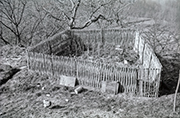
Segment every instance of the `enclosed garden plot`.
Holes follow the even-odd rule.
[[[28,50],[28,64],[29,70],[32,70],[42,74],[48,74],[51,79],[55,81],[59,82],[62,76],[63,75],[76,78],[79,85],[99,91],[101,91],[103,82],[111,82],[115,81],[119,83],[120,86],[118,90],[120,92],[133,93],[137,95],[143,96],[152,97],[158,96],[159,82],[160,81],[161,65],[159,61],[149,45],[133,30],[127,30],[107,29],[105,30],[78,30],[64,31],[45,41],[40,43]]]

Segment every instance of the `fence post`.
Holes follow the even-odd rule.
[[[138,30],[136,33],[135,42],[135,49],[136,53],[140,52],[139,48],[140,50],[140,38]]]
[[[156,69],[157,74],[158,72],[157,76],[157,80],[155,80],[156,84],[156,88],[155,97],[158,97],[159,89],[161,76],[161,69]]]
[[[28,71],[29,73],[30,67],[30,63],[29,65],[30,61],[30,58],[28,48],[26,51],[27,61],[27,65]]]
[[[101,45],[98,41],[98,48],[97,46],[98,54],[98,58],[100,55],[100,45]]]
[[[104,29],[101,29],[101,42],[103,45],[103,47],[105,43],[104,34]]]
[[[76,79],[78,79],[78,71],[77,62],[77,58],[75,56],[75,71]]]
[[[143,70],[144,72],[143,67],[140,67],[140,74],[139,78],[140,76],[139,81],[139,92],[140,96],[143,96],[143,73],[144,75]]]
[[[51,69],[52,73],[51,71],[52,75],[53,76],[54,76],[54,72],[53,59],[53,54],[51,52]]]

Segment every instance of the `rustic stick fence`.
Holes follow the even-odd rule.
[[[63,44],[64,39],[63,32],[54,36],[46,41],[42,42],[34,47],[31,48],[28,52],[28,66],[29,70],[32,70],[41,74],[47,74],[49,77],[57,79],[59,81],[61,75],[72,76],[77,78],[80,85],[91,87],[97,90],[100,90],[102,85],[102,81],[115,81],[119,82],[122,86],[123,91],[127,93],[134,93],[140,96],[151,97],[157,97],[159,88],[161,69],[162,67],[159,61],[149,45],[139,35],[136,31],[132,30],[125,30],[110,29],[106,30],[83,30],[81,31],[77,30],[73,30],[69,32],[74,37],[79,37],[84,40],[85,44],[89,45],[90,44],[101,44],[105,45],[106,43],[113,44],[111,43],[117,44],[125,48],[132,47],[140,56],[139,61],[140,59],[141,65],[135,67],[126,65],[120,66],[98,62],[94,62],[85,60],[78,59],[73,57],[69,57],[59,56],[53,55],[53,51],[58,50],[58,46]]]

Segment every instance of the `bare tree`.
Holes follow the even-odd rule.
[[[101,13],[103,7],[110,5],[114,2],[116,1],[112,0],[96,1],[90,0],[92,1],[71,0],[65,1],[57,0],[58,4],[58,7],[56,4],[54,7],[54,12],[52,9],[51,11],[43,7],[44,11],[45,11],[53,18],[60,21],[67,23],[70,29],[83,29],[86,27],[90,26],[91,24],[96,22],[101,19],[101,20],[105,20],[108,22],[112,21],[104,16],[106,15]],[[55,8],[56,10],[58,9],[60,11],[58,12],[63,14],[59,16],[54,14]],[[83,25],[77,26],[77,22],[81,19],[83,19]],[[82,18],[82,17],[86,17],[87,18]],[[97,4],[94,4],[95,3]]]
[[[0,24],[0,39],[6,44],[10,44],[10,42],[6,40],[3,36],[3,29],[1,21]],[[2,22],[2,17],[0,18],[1,20]]]
[[[148,30],[143,33],[143,37],[147,40],[152,47],[154,51],[155,52],[161,55],[171,54],[175,52],[177,50],[178,46],[177,39],[176,40],[177,35],[176,33],[169,30],[168,26],[163,26],[159,24],[155,24],[151,26]]]
[[[24,13],[26,5],[27,2],[23,0],[1,0],[0,3],[0,8],[1,6],[0,13],[0,18],[1,16],[0,22],[3,26],[9,30],[15,35],[16,39],[16,44],[22,46],[21,41],[22,40],[21,37],[22,32],[24,28],[25,27],[21,27],[21,23],[22,23]],[[1,39],[3,40],[2,36]]]

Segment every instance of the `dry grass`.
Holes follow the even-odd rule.
[[[14,78],[9,81],[5,84],[0,87],[0,93],[1,97],[0,102],[0,107],[1,111],[0,114],[1,118],[35,118],[57,118],[61,117],[74,118],[120,118],[118,117],[127,118],[131,118],[129,117],[138,118],[145,117],[149,118],[164,117],[169,117],[176,118],[180,117],[180,94],[178,94],[177,99],[177,114],[172,114],[173,106],[173,95],[163,96],[159,98],[146,98],[134,97],[130,95],[124,94],[119,94],[115,96],[111,95],[102,94],[102,93],[85,90],[79,94],[72,94],[75,88],[72,88],[61,86],[56,81],[48,79],[46,76],[40,76],[35,73],[30,73],[25,69],[15,75]],[[43,104],[43,100],[48,100],[52,103],[50,107],[44,108]],[[47,96],[48,93],[51,96]]]
[[[166,118],[180,118],[180,94],[177,95],[176,108],[177,113],[173,113],[173,100],[174,94],[158,97],[160,98],[146,98],[134,97],[130,94],[119,94],[115,96],[111,95],[108,95],[97,92],[86,90],[79,94],[73,94],[74,88],[65,87],[59,85],[58,78],[50,79],[46,76],[40,76],[36,73],[28,72],[27,69],[24,69],[19,72],[11,79],[5,84],[0,87],[0,117],[3,118],[64,118],[155,118],[159,117]],[[15,56],[9,56],[13,53],[8,49],[0,56],[6,57],[7,61],[12,60],[11,58]],[[43,104],[43,100],[48,100],[52,103],[50,107],[44,108]],[[15,61],[11,61],[12,64],[16,63]],[[6,53],[9,52],[9,54]]]

